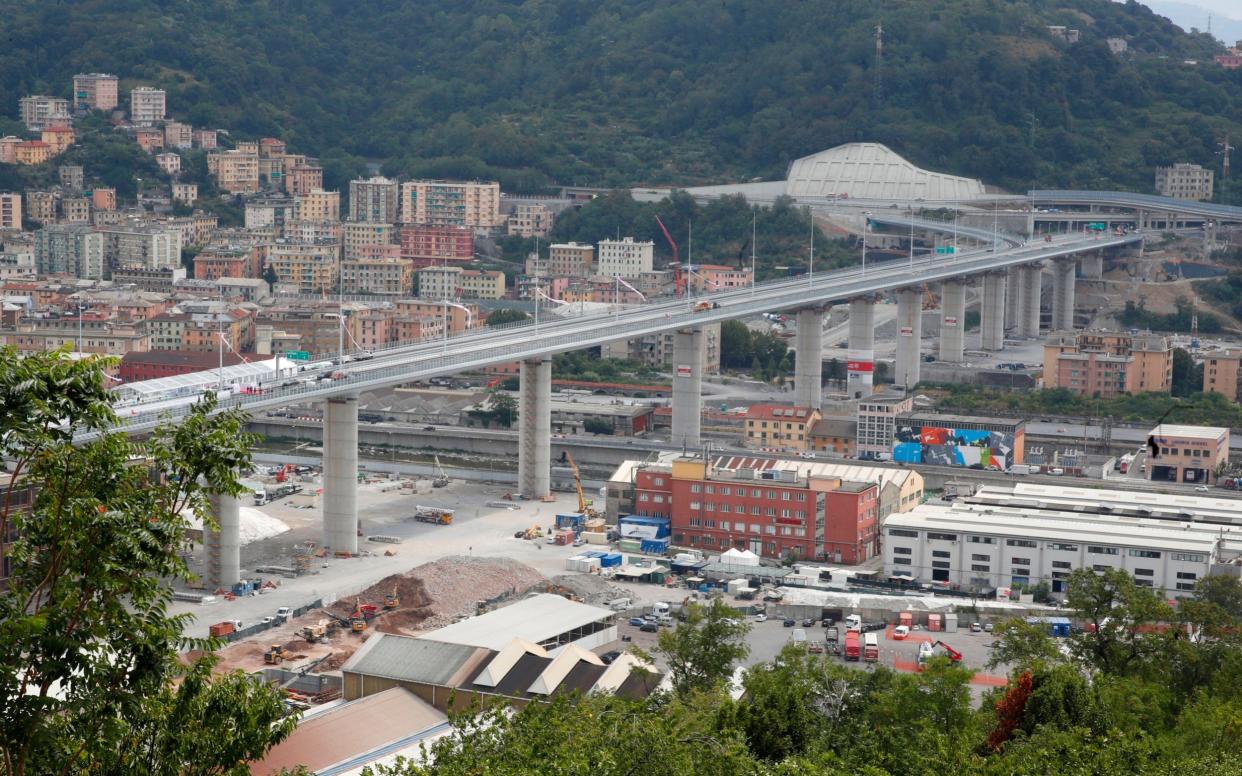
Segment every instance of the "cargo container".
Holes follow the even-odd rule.
[[[958,632],[958,615],[955,613],[946,613],[944,616],[944,632],[949,633]]]
[[[873,632],[864,634],[864,660],[868,662],[876,662],[879,658],[879,653],[878,638],[876,633]]]
[[[602,532],[591,532],[585,531],[579,535],[589,544],[606,544],[607,542],[606,534]]]
[[[632,515],[628,515],[619,518],[619,530],[622,537],[629,539],[655,539],[666,538],[671,535],[670,519],[666,517],[656,517]]]
[[[932,613],[928,615],[928,630],[934,632],[940,632],[942,629],[942,615],[938,613]]]
[[[621,566],[623,562],[623,557],[621,553],[613,552],[605,555],[599,559],[601,568],[611,568]]]
[[[556,514],[555,524],[557,529],[574,529],[579,528],[584,524],[586,519],[585,515],[579,514]]]
[[[575,538],[575,533],[571,530],[562,530],[555,533],[554,543],[558,545],[567,545],[572,544]]]
[[[909,611],[905,611],[900,613],[899,614],[899,625],[903,625],[911,629],[913,625],[913,613]]]
[[[846,660],[853,661],[857,661],[861,658],[860,641],[860,634],[854,631],[850,631],[845,634],[844,645],[844,656]]]
[[[640,541],[640,552],[647,554],[663,555],[668,551],[670,539],[666,538],[659,539],[644,539]]]
[[[230,635],[236,630],[233,621],[225,621],[213,624],[209,628],[209,635],[214,638],[222,637]]]
[[[637,539],[622,539],[618,544],[619,549],[624,552],[641,552],[641,540]]]

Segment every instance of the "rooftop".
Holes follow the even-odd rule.
[[[1022,506],[1033,509],[1046,509],[1104,515],[1125,515],[1158,519],[1191,520],[1242,525],[1242,500],[1143,491],[1112,490],[1039,484],[1016,484],[1012,485],[986,485],[964,500],[970,503]]]
[[[424,683],[445,686],[456,686],[465,675],[491,657],[492,652],[477,647],[422,638],[376,633],[341,667],[342,672],[363,674],[401,681]]]
[[[746,416],[747,420],[783,420],[805,422],[817,411],[810,407],[804,407],[767,404],[753,404],[748,409]]]
[[[1228,436],[1229,432],[1228,428],[1185,425],[1161,424],[1152,429],[1151,434],[1155,436],[1168,436],[1217,440]]]
[[[570,601],[560,596],[546,593],[535,595],[496,610],[470,618],[420,637],[448,643],[481,647],[497,651],[501,650],[515,638],[539,644],[586,625],[611,618],[614,614],[609,610]]]

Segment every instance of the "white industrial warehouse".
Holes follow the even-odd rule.
[[[926,503],[909,512],[891,515],[885,523],[884,554],[886,574],[960,589],[981,591],[1047,582],[1055,595],[1064,592],[1066,578],[1077,568],[1128,570],[1139,585],[1162,590],[1175,597],[1190,594],[1197,580],[1211,573],[1242,573],[1242,505],[1234,501],[1143,493],[1143,504],[1135,501],[1138,494],[1043,486],[986,487],[972,498],[951,504]]]

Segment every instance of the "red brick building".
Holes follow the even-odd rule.
[[[462,227],[417,225],[408,225],[401,228],[400,236],[401,254],[403,258],[413,259],[415,268],[438,265],[447,262],[467,262],[472,261],[474,250],[472,229]]]
[[[709,553],[736,548],[750,551],[769,559],[797,558],[857,565],[878,554],[879,490],[877,484],[853,482],[791,470],[722,469],[713,467],[710,472],[700,457],[679,458],[670,465],[645,465],[635,472],[634,510],[636,514],[670,517],[673,546],[697,548]]]

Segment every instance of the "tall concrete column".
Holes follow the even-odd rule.
[[[213,590],[220,588],[227,589],[240,580],[240,531],[239,502],[237,498],[221,494],[212,494],[209,498],[212,513],[217,523],[216,530],[204,530],[204,545],[206,561],[208,587]]]
[[[1020,310],[1018,314],[1018,330],[1019,336],[1030,338],[1038,338],[1040,328],[1040,315],[1042,284],[1042,267],[1038,265],[1022,267],[1021,273]]]
[[[358,472],[358,400],[356,396],[338,396],[327,399],[323,430],[323,506],[324,538],[323,543],[332,553],[343,552],[358,554],[357,476]]]
[[[1001,351],[1004,346],[1004,323],[1006,311],[1007,275],[1000,273],[986,273],[983,278],[981,293],[981,349],[985,351]]]
[[[858,298],[850,301],[849,312],[849,328],[847,358],[847,383],[850,398],[858,398],[870,395],[873,391],[874,355],[874,301],[870,298]]]
[[[940,336],[939,359],[944,362],[959,363],[964,360],[965,298],[965,286],[959,281],[952,280],[941,283],[941,300],[942,314],[940,326]]]
[[[551,466],[551,385],[552,363],[550,358],[541,357],[522,361],[520,367],[519,438],[519,460],[518,487],[521,494],[530,498],[541,498],[550,494],[551,486],[550,470]]]
[[[921,379],[921,357],[920,348],[922,333],[922,291],[917,288],[908,288],[897,291],[898,310],[897,315],[897,338],[894,382],[898,386],[909,389],[916,385]]]
[[[823,317],[822,310],[809,308],[797,311],[797,322],[795,352],[795,405],[820,409],[822,405],[822,383]]]
[[[1094,253],[1081,256],[1080,261],[1081,273],[1084,278],[1093,279],[1102,279],[1104,270],[1102,265],[1104,264],[1102,251],[1098,251]]]
[[[1074,320],[1076,272],[1076,263],[1073,258],[1059,259],[1053,263],[1053,294],[1051,327],[1053,331],[1066,330],[1072,330],[1074,326]]]
[[[1004,328],[1008,330],[1017,328],[1017,321],[1020,311],[1021,268],[1012,266],[1006,269],[1004,316]]]
[[[672,390],[672,445],[697,448],[701,441],[701,418],[702,408],[701,389],[704,354],[704,337],[701,329],[676,330],[673,339],[673,360],[674,372]]]

